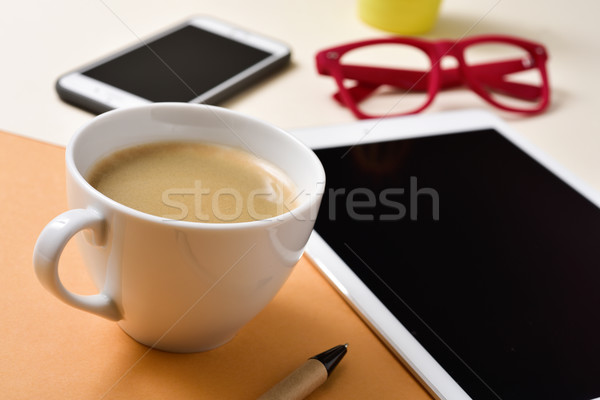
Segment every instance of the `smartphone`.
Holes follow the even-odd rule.
[[[182,102],[216,104],[290,63],[290,48],[282,42],[253,33],[211,17],[199,16],[109,56],[61,76],[56,83],[56,90],[63,101],[97,114],[120,107],[157,102]]]

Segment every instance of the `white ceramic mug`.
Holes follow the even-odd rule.
[[[38,278],[45,288],[67,304],[118,322],[121,328],[134,339],[151,347],[173,352],[191,352],[208,350],[229,341],[241,327],[259,312],[278,292],[302,254],[313,227],[324,189],[325,175],[321,163],[313,152],[288,133],[261,121],[218,107],[177,103],[159,103],[108,112],[97,117],[78,131],[67,146],[66,157],[69,210],[52,220],[40,234],[34,250],[34,265]],[[221,144],[243,149],[277,165],[294,181],[300,192],[300,203],[294,210],[270,219],[241,223],[219,224],[168,220],[134,210],[112,200],[94,189],[85,179],[86,173],[100,159],[118,150],[135,145],[167,140],[198,141]],[[58,274],[59,258],[67,242],[81,230],[77,238],[86,264],[99,293],[87,296],[76,294],[64,288]]]

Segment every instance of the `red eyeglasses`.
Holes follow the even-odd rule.
[[[393,38],[369,40],[335,47],[320,51],[316,57],[318,74],[333,76],[340,90],[333,97],[341,104],[347,107],[360,119],[403,115],[418,113],[430,105],[439,90],[467,86],[490,104],[504,110],[532,114],[542,112],[549,104],[550,92],[546,67],[547,53],[543,45],[509,36],[488,35],[468,38],[457,41],[441,40],[433,42],[415,38]]]

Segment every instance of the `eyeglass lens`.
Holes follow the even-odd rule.
[[[344,73],[344,86],[361,112],[368,115],[389,115],[413,112],[425,105],[429,97],[427,90],[429,86],[431,63],[429,56],[419,48],[407,45],[386,43],[357,48],[345,53],[340,60],[341,65],[350,67]],[[351,73],[354,66],[365,67],[364,76],[359,76]],[[364,79],[365,75],[369,79]]]
[[[542,101],[542,88],[543,82],[541,72],[530,53],[521,47],[512,44],[491,42],[474,44],[466,47],[464,53],[464,60],[473,78],[473,82],[493,100],[502,106],[514,109],[527,111],[536,109]]]

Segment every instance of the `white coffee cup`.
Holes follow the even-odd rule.
[[[40,281],[47,290],[69,305],[118,322],[121,328],[137,341],[157,349],[176,352],[192,352],[208,350],[227,342],[272,299],[284,283],[302,254],[313,227],[325,186],[325,175],[321,163],[312,151],[288,133],[261,121],[218,107],[177,103],[160,103],[112,111],[98,116],[78,131],[66,147],[67,191],[70,210],[56,217],[41,232],[34,250],[34,267]],[[85,179],[86,174],[97,161],[123,148],[155,141],[205,141],[241,148],[280,167],[295,183],[299,190],[299,205],[294,209],[271,219],[239,223],[203,223],[168,220],[134,210],[112,200],[94,189]],[[80,231],[77,237],[84,260],[99,293],[87,296],[74,293],[63,287],[58,272],[59,259],[67,242]]]

